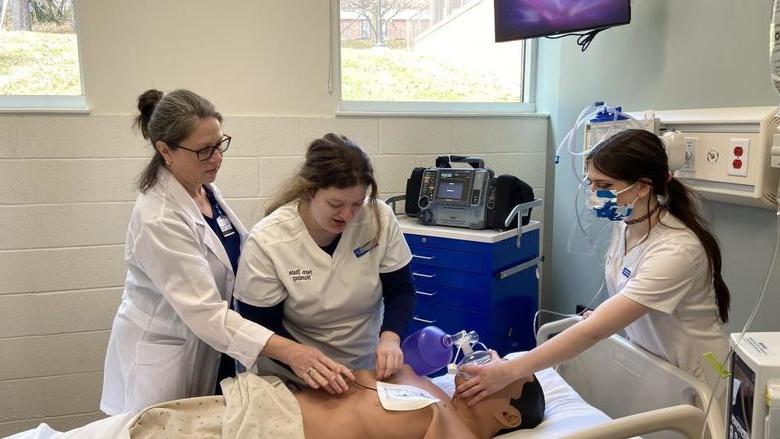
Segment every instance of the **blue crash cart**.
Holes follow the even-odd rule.
[[[534,348],[533,317],[538,308],[539,286],[537,268],[541,261],[539,250],[541,225],[536,220],[523,227],[520,248],[516,246],[517,230],[511,229],[506,231],[461,229],[450,227],[420,225],[415,217],[399,216],[401,228],[413,255],[412,268],[417,296],[417,306],[408,334],[427,325],[437,326],[449,334],[464,329],[477,331],[483,343],[502,354]]]

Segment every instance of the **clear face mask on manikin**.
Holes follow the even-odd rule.
[[[613,221],[621,221],[629,217],[634,209],[634,204],[639,197],[638,196],[630,203],[623,205],[618,205],[617,200],[618,196],[632,188],[636,182],[619,191],[603,189],[590,189],[588,195],[587,204],[595,216],[599,218],[604,218]]]
[[[447,365],[448,374],[454,375],[456,374],[467,380],[471,377],[460,370],[461,367],[469,365],[481,365],[490,362],[492,358],[492,354],[484,344],[480,342],[478,334],[474,331],[467,332],[462,331],[453,335],[453,345],[458,347],[451,363]],[[461,353],[462,357],[459,361],[455,361]],[[478,346],[482,348],[481,350],[473,350]]]

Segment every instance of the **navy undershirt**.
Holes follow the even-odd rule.
[[[216,218],[223,216],[229,219],[220,206],[211,190],[204,184],[204,189],[207,195],[212,211],[213,218],[210,218],[204,214],[203,216],[207,223],[219,239],[223,246],[226,252],[231,264],[234,275],[237,269],[241,243],[238,231],[232,223],[232,232],[229,236],[225,237]],[[222,395],[220,384],[223,379],[229,377],[235,377],[236,373],[236,362],[232,357],[222,352],[220,356],[220,360],[214,394],[218,395]]]
[[[228,218],[220,206],[211,190],[204,185],[212,210],[213,219],[204,214],[203,217],[219,239],[223,246],[229,258],[234,274],[236,273],[240,254],[240,247],[241,245],[239,233],[233,224],[233,233],[226,237],[223,234],[217,221],[217,217],[222,216]]]

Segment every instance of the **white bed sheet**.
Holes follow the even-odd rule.
[[[516,431],[497,436],[502,439],[552,439],[590,427],[607,421],[611,419],[601,411],[589,405],[565,381],[556,371],[550,368],[536,373],[544,392],[546,408],[543,422],[535,428]],[[454,375],[444,375],[433,378],[434,383],[445,391],[450,396],[454,394]]]
[[[587,404],[563,379],[554,369],[546,369],[536,374],[544,391],[546,407],[544,421],[534,429],[520,430],[498,436],[501,439],[552,439],[590,427],[611,420],[603,412]],[[41,424],[37,429],[24,432],[12,436],[7,439],[54,439],[87,438],[129,438],[127,429],[135,417],[133,413],[114,416],[94,422],[78,429],[63,433],[54,431],[45,424]],[[432,379],[434,383],[451,396],[455,393],[454,375],[443,375]]]

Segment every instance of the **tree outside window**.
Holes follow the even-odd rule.
[[[495,43],[493,8],[493,0],[340,0],[341,80],[341,100],[368,102],[523,103],[524,46],[522,42]]]
[[[72,0],[1,0],[0,19],[0,96],[30,96],[53,95],[78,96],[82,94],[78,56],[78,49]]]

